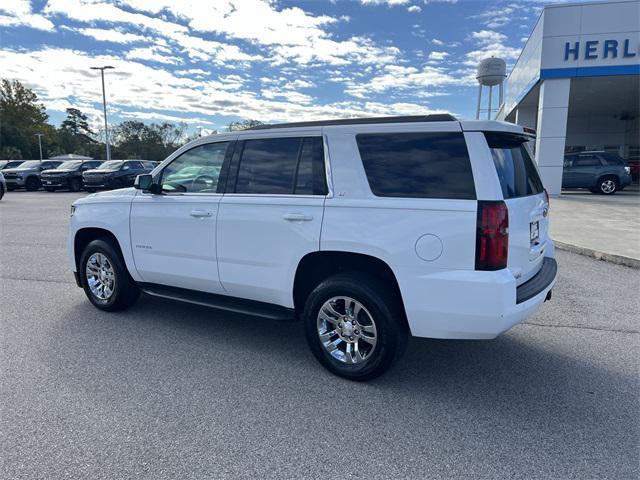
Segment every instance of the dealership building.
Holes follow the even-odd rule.
[[[545,7],[506,81],[504,100],[497,115],[498,120],[505,120],[536,129],[535,157],[545,185],[552,195],[560,194],[565,153],[587,150],[602,150],[615,152],[628,161],[640,159],[640,0],[614,0],[605,2],[558,4]]]

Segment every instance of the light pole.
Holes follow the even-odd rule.
[[[40,162],[44,161],[43,160],[42,146],[41,139],[43,135],[42,133],[37,133],[34,135],[38,137],[39,150],[40,156]]]
[[[111,160],[109,137],[107,118],[106,100],[105,89],[104,74],[104,70],[109,69],[113,69],[113,66],[103,66],[101,67],[90,67],[91,69],[96,70],[100,70],[101,72],[102,85],[103,105],[104,116],[105,130],[106,152],[106,159],[107,161]]]

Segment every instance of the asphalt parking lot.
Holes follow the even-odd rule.
[[[354,478],[464,478],[635,479],[640,475],[639,316],[640,271],[558,251],[560,274],[552,299],[532,319],[491,342],[411,340],[405,357],[383,377],[364,385],[339,379],[325,371],[306,348],[301,324],[272,322],[144,297],[129,311],[111,315],[94,309],[74,283],[66,257],[66,233],[70,202],[80,194],[9,192],[0,203],[0,478]]]

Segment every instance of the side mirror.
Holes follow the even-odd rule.
[[[145,191],[148,191],[154,194],[160,193],[160,185],[154,183],[152,175],[148,174],[141,174],[136,177],[134,184],[134,188]]]

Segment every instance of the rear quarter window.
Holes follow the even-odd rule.
[[[463,134],[459,132],[413,132],[405,133],[357,134],[356,140],[368,181],[374,195],[382,197],[457,199],[476,199],[475,186],[468,153]]]
[[[493,160],[500,183],[504,199],[509,199],[539,194],[544,191],[543,185],[526,145],[528,138],[520,135],[488,132],[485,136],[492,155]]]

